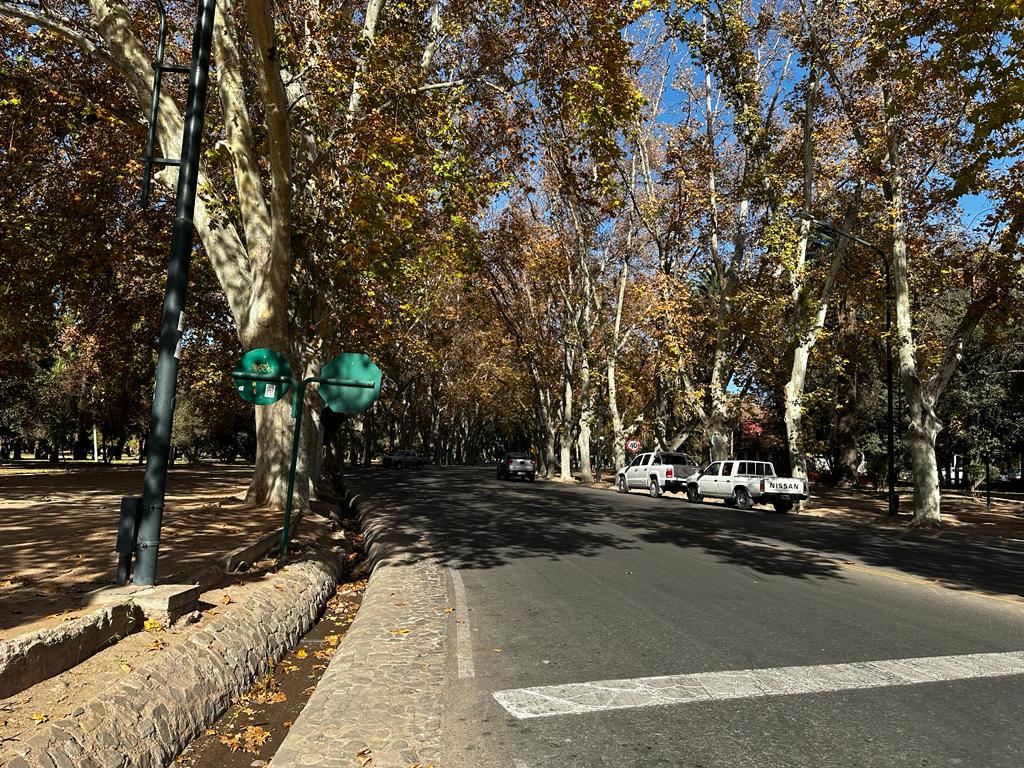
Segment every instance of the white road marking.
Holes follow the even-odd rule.
[[[1019,675],[1024,675],[1024,651],[860,662],[828,665],[798,666],[590,682],[498,691],[492,695],[510,714],[519,719],[598,712],[621,709],[735,699],[914,685],[924,683]]]
[[[459,679],[475,677],[475,672],[472,654],[472,644],[470,626],[464,582],[460,570],[450,569],[454,588],[456,631],[456,653],[458,672]]]

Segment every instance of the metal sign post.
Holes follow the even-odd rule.
[[[195,204],[215,12],[215,0],[199,0],[193,39],[192,56],[176,198],[176,212],[173,227],[168,277],[161,324],[160,341],[150,430],[147,445],[148,452],[141,512],[137,531],[135,584],[149,586],[155,583],[166,483],[167,465],[170,449],[174,403],[183,327],[181,317],[186,295],[188,270],[193,241]]]
[[[239,395],[248,402],[263,405],[275,402],[287,392],[290,384],[294,391],[292,400],[293,434],[284,517],[279,552],[279,564],[285,560],[290,533],[294,486],[296,473],[306,386],[311,383],[320,383],[319,393],[331,409],[339,413],[358,413],[370,406],[379,396],[381,385],[381,371],[366,354],[344,353],[336,357],[323,367],[320,376],[308,377],[300,381],[291,378],[291,369],[283,355],[269,349],[256,349],[246,354],[231,374]]]

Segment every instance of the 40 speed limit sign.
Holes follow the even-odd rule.
[[[633,437],[628,439],[625,444],[626,451],[633,453],[637,453],[641,448],[641,443],[637,438]]]

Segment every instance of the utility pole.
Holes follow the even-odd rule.
[[[171,444],[172,420],[183,329],[182,318],[194,232],[194,214],[215,12],[215,0],[198,0],[180,162],[164,161],[165,165],[179,164],[175,218],[172,231],[167,283],[162,317],[149,438],[147,442],[147,462],[135,550],[136,559],[134,581],[135,585],[150,586],[155,583],[164,502],[168,460]],[[159,60],[154,75],[158,84],[162,65]],[[177,67],[166,67],[163,71],[183,71]],[[164,8],[160,3],[161,21],[164,22]],[[149,129],[155,131],[155,117]]]

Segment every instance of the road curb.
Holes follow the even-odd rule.
[[[69,669],[126,636],[142,628],[144,617],[140,608],[129,601],[104,607],[64,624],[15,637],[0,643],[0,699],[10,697],[40,682]]]
[[[102,694],[78,706],[68,718],[44,724],[7,768],[110,768],[114,766],[163,767],[229,707],[232,698],[244,693],[278,660],[290,650],[315,621],[334,592],[342,570],[340,561],[332,552],[314,551],[298,562],[285,567],[254,592],[246,602],[239,603],[146,666],[126,675]]]
[[[407,768],[412,765],[439,765],[449,617],[446,571],[432,553],[429,545],[397,510],[374,499],[371,489],[350,475],[343,477],[346,501],[362,523],[367,560],[372,571],[361,607],[317,688],[269,765],[273,768],[364,766],[370,758],[374,768]]]

